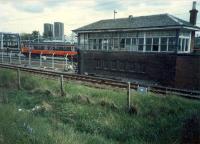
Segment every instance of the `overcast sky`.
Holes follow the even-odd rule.
[[[17,33],[26,32],[31,32],[34,30],[38,30],[43,34],[43,23],[52,23],[55,21],[62,21],[65,25],[65,34],[70,34],[72,30],[78,28],[82,26],[102,19],[113,19],[113,10],[117,11],[116,18],[128,17],[129,15],[138,16],[157,14],[168,13],[185,20],[189,21],[189,11],[192,7],[192,0],[0,0],[0,31],[7,32],[19,32]],[[200,0],[197,0],[197,9],[200,10]],[[200,13],[198,19],[197,25],[200,25]]]

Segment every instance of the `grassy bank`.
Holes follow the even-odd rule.
[[[181,98],[174,96],[158,96],[154,94],[142,95],[132,91],[131,100],[133,112],[130,114],[126,112],[126,91],[121,89],[99,89],[86,86],[80,83],[68,81],[64,83],[65,94],[64,98],[60,96],[59,81],[47,79],[30,75],[26,73],[22,73],[21,83],[22,85],[22,90],[17,90],[17,82],[16,71],[0,69],[0,143],[5,144],[25,144],[29,143],[38,144],[80,144],[84,143],[109,144],[115,143],[122,144],[145,144],[149,143],[156,144],[183,143],[187,142],[194,143],[198,143],[200,138],[200,102]]]

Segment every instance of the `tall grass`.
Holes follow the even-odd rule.
[[[200,125],[198,128],[198,121],[196,129],[192,130],[187,135],[188,127],[188,119],[190,123],[200,120],[200,102],[177,97],[175,96],[158,96],[154,94],[141,95],[134,91],[132,92],[131,99],[131,103],[137,111],[131,115],[126,112],[126,90],[99,89],[90,87],[73,82],[68,81],[64,83],[65,87],[66,96],[62,97],[60,96],[59,81],[51,80],[39,77],[33,76],[27,73],[22,73],[22,90],[18,91],[16,85],[16,71],[0,70],[0,81],[1,79],[0,91],[4,93],[3,95],[8,98],[8,104],[3,104],[1,100],[3,96],[0,95],[0,143],[38,143],[58,144],[85,143],[103,143],[143,144],[167,144],[172,143],[177,144],[185,141],[185,137],[189,137],[190,142],[197,137],[194,135],[190,135],[199,131],[200,131]],[[42,109],[32,112],[32,109],[36,106],[40,106]],[[34,130],[30,133],[29,131],[30,126]],[[18,111],[18,109],[22,109],[22,111]]]

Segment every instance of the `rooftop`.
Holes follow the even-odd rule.
[[[180,19],[176,17],[169,14],[160,14],[156,15],[144,16],[134,17],[130,16],[126,18],[113,19],[101,20],[90,24],[79,28],[72,31],[76,32],[87,31],[103,30],[107,30],[126,29],[137,29],[154,28],[178,27],[188,27],[196,30],[200,30],[200,28],[191,24],[188,22]]]

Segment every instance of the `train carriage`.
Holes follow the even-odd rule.
[[[65,57],[66,56],[71,57],[75,57],[77,54],[76,50],[75,45],[62,43],[31,43],[27,44],[24,44],[21,49],[21,53],[25,55],[29,55],[30,51],[32,56],[48,55],[46,56],[50,55]]]

